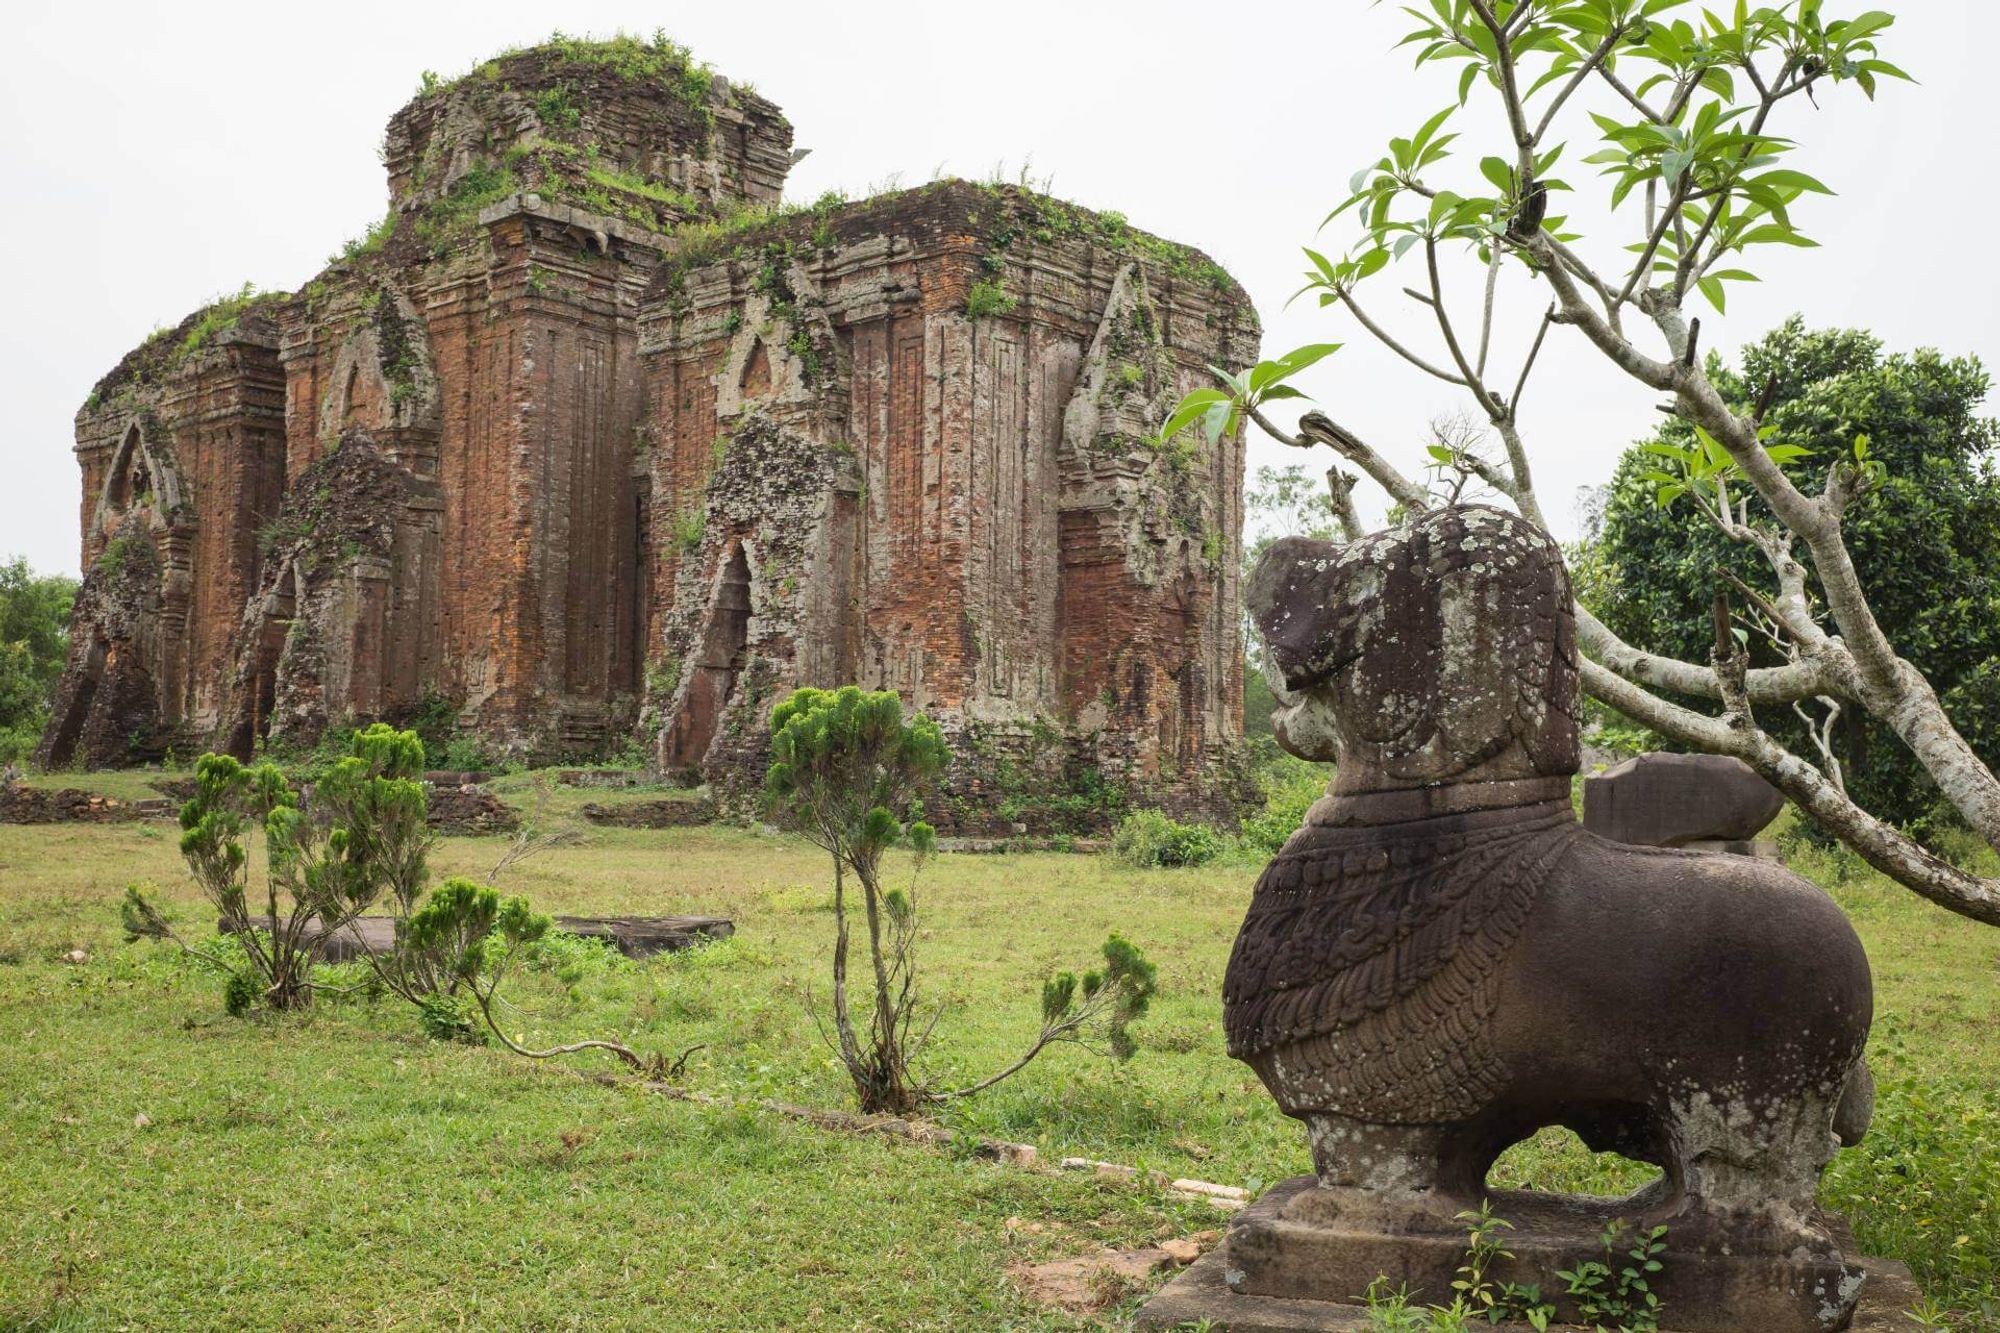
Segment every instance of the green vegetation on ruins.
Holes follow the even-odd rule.
[[[670,39],[663,30],[656,30],[649,40],[621,31],[606,39],[575,37],[556,31],[544,42],[529,46],[509,48],[478,63],[463,75],[444,80],[432,71],[424,71],[417,95],[420,99],[443,95],[473,78],[505,87],[509,79],[532,71],[540,80],[567,72],[580,75],[607,74],[627,82],[645,82],[672,89],[686,107],[712,129],[713,115],[710,105],[715,81],[713,67],[695,59],[690,49]],[[575,126],[574,92],[560,81],[541,93],[537,108],[545,122]],[[732,86],[731,98],[741,98],[749,91]]]
[[[115,403],[134,389],[154,384],[202,350],[214,346],[223,335],[239,326],[247,315],[290,297],[288,292],[262,290],[247,280],[237,291],[218,296],[172,326],[158,326],[93,387],[83,409],[93,413],[109,403]]]
[[[1086,239],[1154,266],[1169,278],[1208,285],[1219,292],[1233,292],[1236,286],[1227,273],[1198,250],[1140,231],[1115,211],[1096,212],[1013,183],[944,177],[924,185],[884,191],[855,202],[834,190],[807,204],[789,204],[774,208],[746,206],[677,227],[673,233],[681,243],[663,269],[662,281],[671,286],[682,273],[724,259],[745,260],[772,243],[785,243],[795,253],[832,249],[841,233],[864,234],[884,217],[909,211],[940,195],[963,193],[972,195],[963,226],[981,242],[982,282],[994,283],[996,294],[1006,295],[998,281],[1006,266],[1006,253],[1017,243],[1053,244],[1065,238]],[[989,305],[980,314],[1000,313],[1003,307]],[[783,234],[763,235],[767,227]]]

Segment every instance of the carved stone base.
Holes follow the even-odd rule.
[[[1319,1187],[1312,1177],[1283,1182],[1235,1219],[1225,1242],[1160,1291],[1138,1314],[1136,1329],[1165,1330],[1202,1323],[1221,1333],[1345,1333],[1370,1327],[1360,1296],[1378,1275],[1408,1289],[1414,1303],[1448,1303],[1456,1270],[1465,1258],[1465,1234],[1420,1225],[1402,1232],[1299,1220],[1298,1197]],[[1663,1269],[1653,1284],[1664,1305],[1662,1329],[1682,1333],[1912,1333],[1920,1327],[1904,1313],[1921,1299],[1904,1266],[1877,1260],[1842,1263],[1794,1256],[1732,1254],[1669,1231]],[[1575,1317],[1552,1273],[1600,1256],[1599,1233],[1612,1216],[1633,1214],[1632,1202],[1508,1192],[1495,1195],[1494,1213],[1516,1224],[1503,1241],[1516,1258],[1493,1273],[1497,1281],[1540,1282],[1545,1299],[1557,1301],[1559,1319]],[[1843,1225],[1829,1219],[1829,1229],[1849,1253],[1852,1245]],[[1858,1282],[1858,1301],[1847,1314]]]

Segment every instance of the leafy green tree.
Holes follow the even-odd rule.
[[[1214,439],[1243,419],[1295,448],[1327,447],[1411,513],[1451,503],[1476,482],[1546,529],[1534,482],[1525,403],[1541,403],[1531,382],[1545,340],[1576,336],[1693,430],[1700,449],[1667,466],[1690,523],[1706,523],[1760,560],[1760,579],[1715,604],[1718,634],[1705,662],[1629,643],[1582,606],[1577,616],[1582,682],[1590,695],[1686,747],[1743,758],[1872,866],[1949,910],[2000,925],[2000,880],[1943,859],[1850,797],[1839,774],[1784,744],[1792,704],[1830,698],[1891,731],[1961,819],[1990,846],[2000,847],[2000,780],[1953,725],[1932,683],[1894,640],[1904,632],[1877,612],[1847,541],[1856,522],[1880,498],[1888,472],[1860,430],[1836,452],[1808,454],[1764,418],[1767,404],[1732,400],[1708,375],[1696,301],[1723,310],[1731,284],[1756,279],[1748,265],[1770,245],[1812,246],[1799,217],[1829,186],[1790,163],[1797,144],[1781,132],[1811,101],[1851,87],[1872,98],[1886,82],[1909,78],[1879,51],[1896,17],[1884,9],[1837,15],[1826,0],[1705,5],[1693,0],[1429,0],[1406,39],[1419,67],[1443,72],[1453,100],[1353,176],[1326,220],[1348,219],[1359,235],[1347,252],[1307,249],[1304,294],[1353,323],[1422,373],[1460,389],[1480,438],[1424,442],[1431,486],[1326,412],[1308,411],[1290,429],[1271,414],[1302,394],[1292,380],[1338,346],[1320,342],[1237,371],[1217,369],[1217,387],[1194,391],[1168,418],[1166,436],[1198,424]],[[1587,243],[1560,202],[1583,167],[1596,167],[1614,237]],[[1785,665],[1755,668],[1732,635],[1731,599],[1762,614],[1788,643]],[[1502,282],[1547,312],[1512,339],[1497,329]],[[1412,323],[1384,319],[1375,297],[1385,289],[1411,297]],[[1333,489],[1344,527],[1358,533],[1345,473]]]
[[[246,766],[228,755],[204,754],[195,769],[196,794],[180,810],[181,850],[195,880],[220,915],[222,928],[242,946],[242,969],[233,966],[228,992],[232,1012],[256,1002],[281,1011],[308,1007],[315,987],[310,974],[329,943],[386,893],[408,902],[422,876],[426,850],[423,748],[415,734],[377,724],[353,736],[350,753],[321,774],[305,804],[276,764]],[[140,888],[128,888],[124,912],[130,932],[172,938],[204,961],[217,962],[216,954],[188,947]],[[259,832],[264,844],[264,876],[254,915],[251,840]]]
[[[32,752],[45,723],[52,694],[65,662],[72,606],[78,585],[73,578],[35,575],[23,557],[0,563],[0,763],[18,762]]]
[[[2000,601],[2000,482],[1991,455],[2000,442],[2000,424],[1980,413],[1990,378],[1976,357],[1948,359],[1931,350],[1885,356],[1879,339],[1860,331],[1809,331],[1797,316],[1744,350],[1735,369],[1711,355],[1708,376],[1728,401],[1741,405],[1763,402],[1762,420],[1804,457],[1839,456],[1862,434],[1883,470],[1874,496],[1848,524],[1847,546],[1879,618],[1899,628],[1899,651],[1930,680],[1962,734],[1989,766],[1999,761]],[[1700,658],[1713,643],[1713,602],[1719,574],[1750,584],[1757,578],[1757,555],[1710,524],[1689,524],[1685,503],[1675,504],[1677,453],[1701,445],[1689,423],[1674,419],[1653,440],[1627,451],[1606,497],[1599,532],[1574,565],[1594,572],[1578,580],[1580,597],[1619,637],[1684,658]],[[1830,697],[1799,700],[1790,719],[1776,711],[1765,724],[1791,748],[1815,754],[1855,801],[1884,819],[1915,825],[1938,813],[1937,786],[1885,724]],[[1753,604],[1742,608],[1751,668],[1784,666],[1792,660],[1786,634]],[[1761,497],[1744,497],[1755,522],[1773,522]],[[1807,588],[1823,603],[1817,578],[1809,576]]]
[[[920,715],[905,723],[900,699],[893,691],[866,692],[848,685],[837,690],[799,689],[777,707],[772,718],[772,756],[765,789],[772,809],[830,855],[833,863],[835,936],[832,970],[832,1045],[847,1072],[864,1113],[900,1113],[979,1092],[1014,1074],[1054,1044],[1101,1042],[1120,1059],[1133,1051],[1125,1026],[1144,1012],[1155,985],[1155,971],[1132,945],[1115,935],[1104,945],[1105,968],[1079,979],[1069,973],[1050,978],[1043,991],[1041,1030],[1024,1055],[1001,1071],[966,1086],[942,1090],[913,1068],[936,1028],[937,1013],[926,1014],[917,991],[918,878],[937,846],[933,829],[918,816],[949,755],[937,724]],[[864,1034],[854,1017],[848,987],[853,908],[847,878],[859,882],[872,988]],[[907,886],[884,884],[883,857],[901,843],[915,853]]]

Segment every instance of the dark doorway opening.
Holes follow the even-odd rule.
[[[733,547],[714,598],[699,653],[695,659],[683,703],[669,731],[662,759],[670,772],[698,769],[713,740],[746,658],[750,610],[750,571],[744,550],[739,543]]]

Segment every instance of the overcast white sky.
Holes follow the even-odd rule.
[[[1315,228],[1354,171],[1453,97],[1450,81],[1389,50],[1411,24],[1392,4],[1329,0],[1311,4],[895,3],[525,3],[111,3],[17,0],[8,6],[9,76],[0,87],[0,251],[8,260],[0,285],[0,556],[22,552],[41,570],[73,570],[78,562],[72,416],[97,378],[151,329],[244,282],[292,290],[384,211],[387,184],[374,155],[387,117],[411,95],[424,68],[456,74],[491,52],[548,34],[667,31],[731,78],[750,81],[785,109],[810,155],[792,175],[792,198],[948,173],[978,176],[1028,160],[1056,193],[1206,250],[1245,283],[1265,318],[1267,355],[1310,340],[1349,343],[1303,382],[1333,415],[1417,468],[1427,420],[1457,406],[1449,387],[1424,379],[1306,303],[1283,310]],[[1870,326],[1896,348],[1926,345],[1995,361],[1995,104],[1989,53],[2000,46],[2000,6],[1978,0],[1905,0],[1883,51],[1923,82],[1889,87],[1873,107],[1843,88],[1774,127],[1806,144],[1796,161],[1840,192],[1795,214],[1824,248],[1760,255],[1763,286],[1737,288],[1728,320],[1706,319],[1705,346],[1735,347],[1797,310],[1816,322]],[[1606,369],[1572,331],[1556,330],[1537,373],[1524,419],[1550,518],[1570,536],[1576,488],[1605,480],[1621,448],[1653,420],[1652,396]],[[1547,298],[1529,289],[1509,312],[1528,329]],[[1252,464],[1295,461],[1289,451],[1263,443]],[[1381,285],[1378,315],[1410,316],[1388,299],[1400,282]],[[1339,223],[1323,241],[1338,250],[1350,237]],[[1828,0],[1836,14],[1869,6]],[[1595,179],[1572,160],[1572,182]]]

